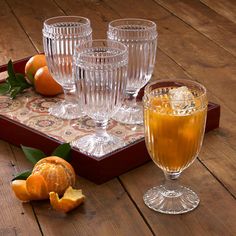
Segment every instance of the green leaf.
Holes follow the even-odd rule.
[[[10,94],[10,96],[13,100],[15,98],[17,94],[21,91],[21,87],[15,87],[11,89]]]
[[[17,82],[18,82],[22,85],[29,87],[27,88],[32,87],[32,84],[28,83],[24,75],[20,73],[16,73],[15,75]]]
[[[62,158],[69,162],[70,160],[70,154],[71,148],[69,143],[66,143],[62,144],[55,149],[51,155],[53,156],[57,156]]]
[[[12,181],[20,179],[18,180],[25,180],[29,177],[32,172],[31,170],[28,170],[17,174],[12,180]]]
[[[5,82],[6,83],[1,83],[0,86],[0,95],[4,95],[4,94],[8,93],[8,92],[10,88],[9,84]]]
[[[35,164],[41,159],[47,156],[40,150],[34,148],[28,147],[21,145],[21,147],[27,159],[34,164]]]
[[[22,92],[26,89],[32,86],[32,85],[27,82],[24,75],[19,73],[15,73],[12,61],[10,60],[9,60],[7,68],[8,72],[8,78],[6,79],[6,83],[9,85],[7,93],[5,89],[4,91],[4,94],[10,94],[10,97],[14,99],[16,96],[18,94]],[[1,95],[1,91],[0,93]]]
[[[15,74],[13,64],[11,60],[9,60],[7,67],[7,69],[9,77],[12,77],[10,78],[15,79]]]

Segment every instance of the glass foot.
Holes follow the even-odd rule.
[[[178,189],[174,190],[169,190],[163,185],[155,187],[154,187],[148,190],[143,197],[144,202],[147,206],[155,211],[162,213],[169,214],[180,214],[185,213],[191,211],[197,207],[200,201],[196,193],[194,192],[190,189],[186,187],[180,186],[178,186]]]
[[[71,142],[71,145],[78,148],[81,152],[95,157],[97,159],[101,159],[101,157],[120,148],[125,146],[125,144],[122,140],[117,137],[111,135],[99,136],[95,134],[91,135],[88,135],[81,138],[77,140]]]
[[[49,109],[49,114],[54,116],[58,118],[65,119],[75,119],[83,116],[84,115],[80,105],[77,103],[75,103],[63,101],[63,102],[56,103],[55,105],[50,108]]]
[[[138,124],[143,124],[143,108],[142,103],[136,103],[136,106],[129,106],[125,104],[121,106],[121,107],[118,111],[112,118],[113,119],[121,123],[133,125]]]

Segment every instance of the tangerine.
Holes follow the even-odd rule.
[[[49,71],[47,66],[44,66],[37,70],[37,71],[34,77],[34,83],[35,91],[40,94],[46,96],[54,96],[63,92],[61,85],[60,85],[54,80]]]
[[[11,185],[16,197],[22,201],[38,200],[47,199],[49,198],[49,192],[55,192],[59,195],[63,195],[68,188],[75,185],[76,177],[74,170],[70,163],[59,157],[55,156],[51,156],[42,159],[37,162],[32,170],[32,174],[25,180],[14,180]]]
[[[73,186],[75,185],[76,177],[74,170],[70,163],[59,157],[55,156],[50,156],[52,157],[47,157],[40,160],[36,163],[34,167],[31,176],[27,178],[29,178],[32,176],[41,176],[44,178],[47,188],[47,197],[49,193],[53,191],[59,194],[59,195],[63,195],[65,191],[69,186]],[[30,191],[28,187],[28,184],[27,187],[28,191]],[[37,181],[35,181],[36,186],[37,185]]]
[[[46,60],[46,59],[45,55],[41,54],[37,54],[37,55],[32,56],[27,62],[25,66],[25,73],[28,80],[31,84],[34,84],[34,77],[38,69],[42,67],[47,65]]]

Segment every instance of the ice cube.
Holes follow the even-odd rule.
[[[170,103],[172,108],[176,114],[184,115],[189,113],[192,112],[195,106],[194,96],[190,90],[185,86],[181,86],[181,87],[170,89],[172,90],[169,90]]]

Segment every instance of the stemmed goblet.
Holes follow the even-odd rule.
[[[181,214],[192,210],[198,206],[199,202],[198,196],[189,188],[179,185],[177,180],[183,170],[193,163],[200,151],[204,134],[207,109],[207,104],[206,89],[200,84],[196,82],[188,80],[159,80],[146,86],[143,99],[144,105],[144,121],[146,146],[151,157],[155,164],[164,172],[166,180],[165,184],[160,186],[154,187],[147,191],[143,198],[146,205],[150,208],[161,213],[174,214]]]
[[[64,101],[56,104],[48,110],[50,114],[59,118],[68,119],[74,119],[82,116],[83,114],[81,106],[76,95],[77,92],[72,72],[73,55],[75,50],[76,45],[78,45],[88,40],[92,40],[92,31],[89,19],[83,17],[77,16],[60,16],[56,17],[50,18],[44,22],[43,33],[43,39],[44,49],[48,65],[49,70],[53,77],[63,88],[65,97]]]
[[[150,80],[153,72],[155,61],[156,56],[157,40],[157,33],[156,24],[151,21],[143,19],[128,18],[126,19],[121,19],[115,20],[109,23],[107,35],[109,39],[117,41],[123,43],[128,47],[129,53],[129,61],[127,78],[126,97],[125,101],[119,111],[114,115],[113,119],[126,124],[143,124],[143,108],[141,103],[136,102],[136,98],[140,89]]]
[[[105,131],[110,117],[120,108],[124,97],[127,76],[128,52],[127,47],[121,43],[115,41],[105,40],[94,40],[83,43],[75,49],[74,66],[74,70],[76,83],[79,94],[81,98],[81,103],[84,109],[85,114],[92,118],[96,125],[96,134],[88,135],[72,142],[72,146],[79,148],[81,152],[91,155],[98,159],[104,155],[117,149],[124,146],[124,142],[117,137],[109,134]]]

